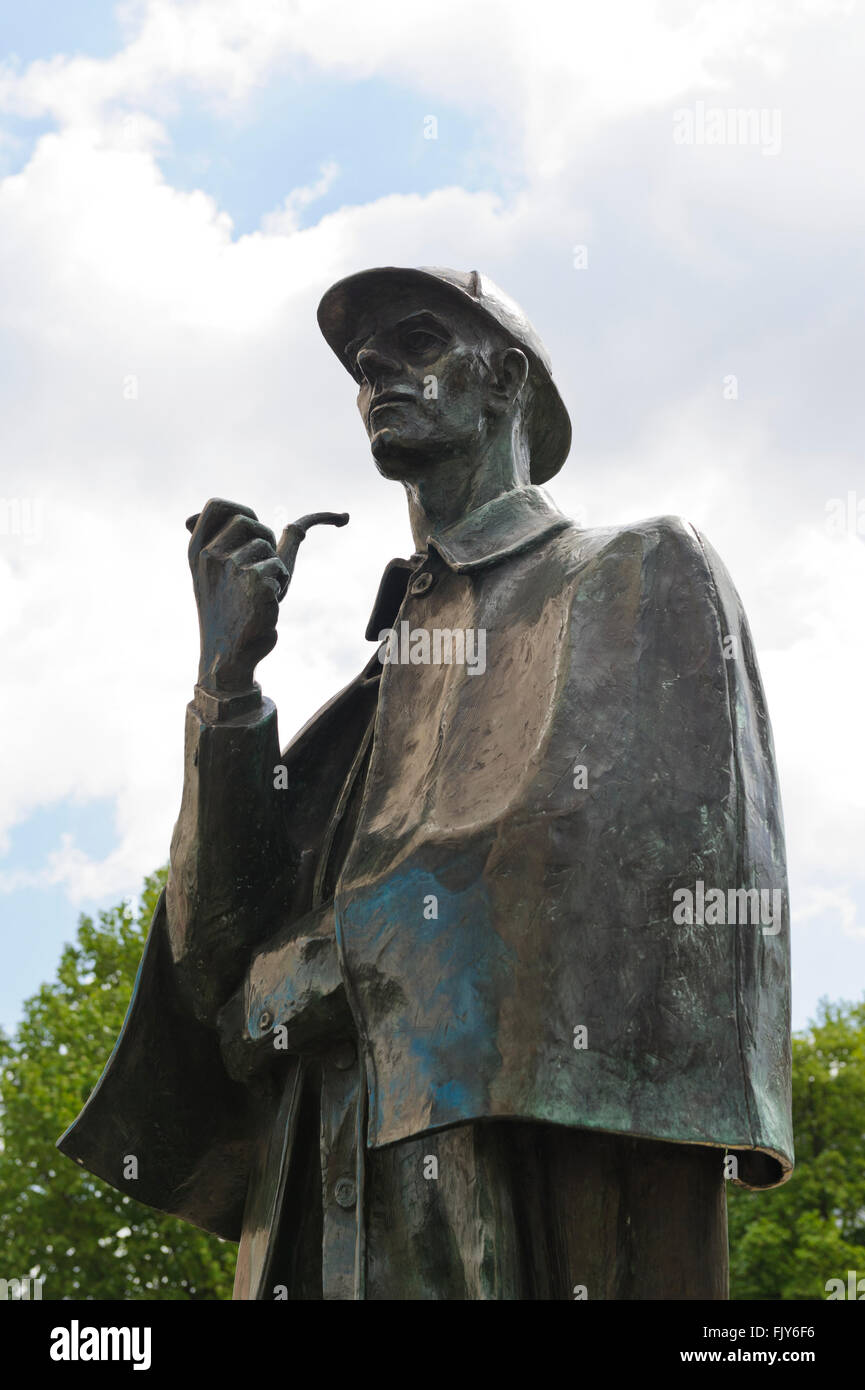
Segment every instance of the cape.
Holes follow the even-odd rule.
[[[368,1092],[367,1146],[381,1147],[450,1126],[493,1118],[511,1118],[731,1150],[742,1186],[771,1188],[792,1170],[789,916],[782,817],[770,727],[753,645],[742,605],[723,564],[702,536],[674,516],[608,529],[578,529],[535,487],[499,497],[431,540],[422,572],[387,570],[368,635],[395,634],[362,673],[319,712],[284,751],[284,853],[314,865],[373,712],[374,730],[358,816],[332,897],[339,968],[358,1036]],[[251,1181],[259,1225],[278,1199],[290,1117],[267,1103],[229,1073],[219,1027],[196,1017],[183,996],[164,898],[156,912],[124,1028],[98,1087],[58,1147],[139,1200],[238,1240]],[[269,1006],[252,970],[242,983],[244,1043],[255,1047],[256,1021]],[[259,924],[259,948],[308,912],[310,899],[302,893]],[[484,636],[484,662],[441,656],[454,632]],[[266,766],[275,722],[236,736]],[[275,814],[262,799],[243,811],[261,843]],[[143,1154],[135,1188],[121,1178],[123,1154]],[[421,630],[442,635],[439,661],[425,658]],[[369,672],[383,662],[373,706]]]

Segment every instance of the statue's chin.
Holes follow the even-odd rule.
[[[425,450],[415,441],[408,441],[392,428],[383,428],[375,433],[371,441],[371,451],[379,471],[384,476],[390,478],[401,478],[411,475],[424,465]]]

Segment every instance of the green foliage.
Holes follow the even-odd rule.
[[[846,1285],[848,1270],[857,1270],[859,1278],[865,1277],[865,1000],[856,1004],[820,1002],[817,1022],[793,1040],[793,1110],[796,1168],[788,1184],[765,1193],[752,1193],[736,1188],[728,1188],[731,1265],[731,1297],[738,1299],[825,1300],[827,1280],[840,1277]]]
[[[100,1075],[122,1024],[150,920],[167,872],[164,868],[147,879],[137,913],[128,902],[100,913],[97,921],[81,916],[75,945],[64,948],[55,983],[45,985],[25,1004],[24,1017],[12,1040],[0,1032],[0,1137],[0,1278],[45,1275],[42,1299],[229,1299],[237,1247],[137,1203],[78,1167],[55,1148],[56,1140],[75,1118]]]

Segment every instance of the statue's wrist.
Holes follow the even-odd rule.
[[[254,681],[248,689],[239,691],[226,691],[210,685],[196,684],[194,692],[194,704],[196,709],[208,723],[220,723],[253,713],[260,709],[262,705],[261,687]]]

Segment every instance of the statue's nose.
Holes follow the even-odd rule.
[[[357,364],[363,376],[372,384],[378,381],[394,375],[399,371],[400,365],[396,359],[378,347],[368,346],[361,349],[357,356]]]

